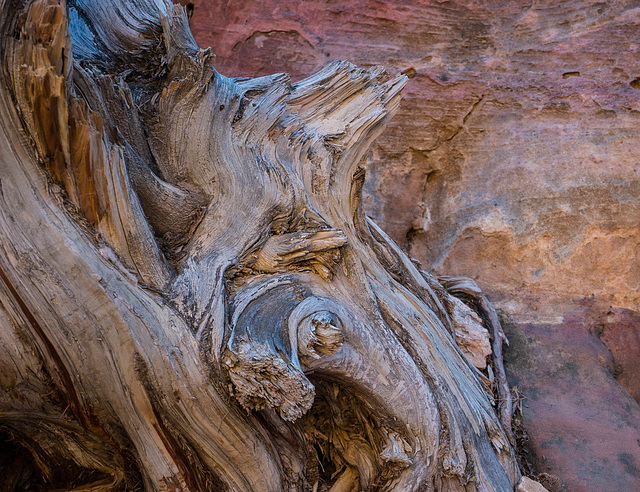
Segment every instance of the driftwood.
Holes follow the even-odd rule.
[[[210,50],[196,47],[183,9],[163,0],[31,0],[0,1],[0,431],[21,459],[31,457],[33,485],[70,490],[231,490],[236,491],[323,490],[513,490],[519,476],[507,422],[495,413],[488,379],[461,354],[452,331],[449,295],[438,281],[421,270],[363,213],[361,195],[367,149],[398,105],[405,77],[389,77],[382,68],[363,69],[337,61],[313,76],[293,85],[285,74],[253,79],[224,77],[214,70]],[[501,340],[494,335],[494,355],[500,363]]]

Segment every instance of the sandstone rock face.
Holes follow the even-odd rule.
[[[516,492],[547,492],[547,489],[539,483],[525,476],[521,479],[516,488]]]
[[[615,360],[612,353],[597,335],[600,307],[589,301],[585,301],[572,312],[564,314],[563,323],[515,323],[505,326],[512,346],[506,352],[506,365],[511,368],[511,383],[524,390],[523,410],[524,422],[533,446],[533,467],[539,472],[549,473],[560,478],[568,490],[613,491],[637,490],[640,478],[639,451],[640,407],[632,397],[615,379]]]
[[[335,59],[346,59],[361,66],[385,65],[391,73],[403,71],[413,76],[405,90],[402,108],[373,148],[369,161],[366,187],[368,211],[385,230],[427,268],[442,274],[465,275],[474,278],[504,314],[512,349],[507,350],[509,375],[525,394],[525,421],[540,470],[556,475],[569,490],[640,490],[640,363],[640,257],[640,11],[635,0],[608,2],[590,0],[476,1],[351,0],[316,2],[295,0],[195,1],[191,25],[199,44],[213,46],[218,70],[226,75],[262,75],[288,71],[296,81]]]

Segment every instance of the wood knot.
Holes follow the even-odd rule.
[[[302,320],[298,328],[298,343],[299,355],[303,357],[309,357],[313,359],[317,359],[324,355],[332,355],[339,351],[342,346],[344,339],[341,322],[337,315],[328,311],[323,310],[314,313]]]

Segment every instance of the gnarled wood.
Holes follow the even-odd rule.
[[[504,410],[501,423],[491,402],[487,378],[464,357],[457,345],[451,320],[453,301],[439,282],[421,270],[363,213],[361,195],[367,149],[398,105],[405,76],[389,77],[382,68],[362,69],[337,61],[308,79],[292,84],[284,74],[254,79],[230,79],[214,71],[210,50],[198,49],[190,34],[184,10],[165,1],[3,0],[1,32],[0,144],[5,150],[0,158],[0,333],[9,345],[0,351],[0,361],[7,374],[0,381],[0,427],[32,453],[46,482],[65,481],[46,472],[59,463],[70,463],[93,480],[82,490],[144,487],[149,490],[512,490],[519,477]],[[494,333],[493,366],[501,367],[500,342]],[[27,391],[21,400],[14,391],[19,383]],[[59,453],[46,443],[60,440]]]

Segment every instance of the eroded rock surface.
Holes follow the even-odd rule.
[[[296,80],[308,75],[335,59],[347,59],[361,66],[379,65],[414,76],[405,90],[401,110],[374,146],[368,163],[367,210],[389,234],[427,267],[439,273],[472,276],[503,312],[512,347],[507,352],[510,376],[525,394],[525,422],[541,470],[557,475],[569,490],[640,490],[640,417],[638,375],[640,288],[640,177],[640,9],[633,0],[610,2],[587,0],[517,2],[462,0],[435,2],[346,0],[341,2],[258,1],[224,2],[196,0],[191,25],[199,44],[213,46],[218,70],[225,74],[255,76],[287,71]]]

